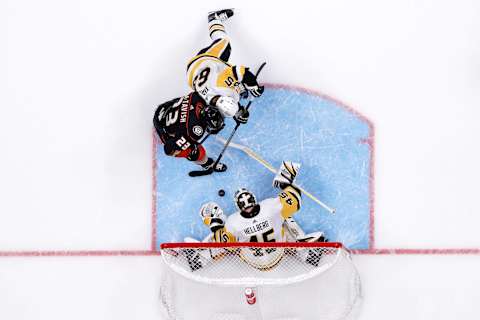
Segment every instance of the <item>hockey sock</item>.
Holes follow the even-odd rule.
[[[205,150],[199,159],[194,162],[199,165],[204,166],[206,165],[210,158],[209,159],[206,155],[206,153]],[[212,162],[213,164],[213,159],[211,160]]]
[[[221,39],[228,38],[225,28],[223,24],[220,20],[214,19],[216,20],[213,20],[208,23],[209,27],[209,32],[210,38],[214,41],[218,39]]]

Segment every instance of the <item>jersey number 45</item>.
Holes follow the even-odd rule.
[[[275,241],[274,237],[273,239],[274,234],[274,230],[273,229],[269,229],[260,235],[255,235],[251,236],[249,242],[276,242]],[[261,237],[260,241],[259,240],[258,236],[262,236]]]

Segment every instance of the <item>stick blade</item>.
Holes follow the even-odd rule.
[[[195,177],[204,176],[212,174],[214,170],[211,168],[206,170],[201,170],[191,171],[187,174],[191,177]]]

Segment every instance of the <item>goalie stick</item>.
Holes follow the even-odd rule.
[[[240,150],[261,164],[270,171],[275,174],[276,174],[275,168],[251,149],[243,145],[231,142],[230,141],[230,146],[236,149]],[[336,210],[330,207],[321,201],[316,197],[312,194],[300,186],[296,185],[304,194],[330,213],[334,214]],[[220,142],[225,143],[225,139],[217,135],[216,140]]]
[[[226,141],[224,146],[216,160],[212,166],[208,169],[204,170],[200,170],[190,171],[189,174],[190,177],[196,177],[208,175],[212,174],[214,171],[214,169],[220,161],[225,151],[228,147],[232,139],[240,125],[239,121],[237,123],[229,137]],[[263,62],[257,71],[255,76],[258,77],[258,76],[266,64],[266,62]],[[250,100],[246,107],[247,112],[249,108],[250,107],[253,100]]]

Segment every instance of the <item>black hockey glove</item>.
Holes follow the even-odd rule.
[[[192,145],[190,148],[191,151],[190,152],[186,158],[190,161],[196,161],[199,159],[200,153],[200,149],[197,144],[192,144]]]
[[[256,86],[251,86],[245,85],[245,87],[250,94],[254,97],[256,98],[261,96],[263,94],[264,90],[264,86],[254,85]]]
[[[223,121],[220,125],[214,126],[207,126],[206,131],[211,134],[215,135],[217,134],[225,127],[225,123]]]
[[[242,82],[246,90],[254,97],[259,97],[263,94],[264,90],[264,86],[260,86],[258,83],[256,78],[254,74],[247,68],[245,71]]]
[[[249,115],[249,111],[244,108],[246,107],[240,106],[239,110],[237,112],[234,117],[234,121],[235,120],[237,124],[246,124],[248,121]]]

